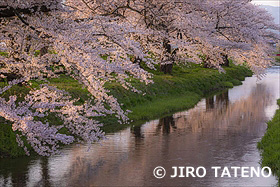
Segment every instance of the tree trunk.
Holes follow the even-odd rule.
[[[164,57],[166,57],[165,61],[166,60],[170,62],[166,64],[167,63],[162,63],[160,66],[160,71],[164,72],[164,74],[171,74],[172,72],[173,65],[174,59],[172,55],[175,55],[170,53],[172,53],[171,49],[171,45],[169,44],[169,40],[165,39],[163,42],[163,46],[165,50],[165,53],[168,54]],[[170,63],[171,62],[173,63]]]
[[[173,64],[162,64],[160,65],[160,69],[163,73],[164,71],[164,74],[171,74],[172,72]]]
[[[223,63],[220,65],[224,66],[229,67],[229,62],[228,55],[223,55]]]
[[[208,63],[209,57],[205,57],[207,58],[203,59],[203,67],[206,68],[211,68],[210,64]]]
[[[47,6],[42,3],[43,4],[36,4],[32,7],[26,8],[15,8],[7,6],[0,6],[1,11],[0,12],[0,17],[11,17],[16,16],[16,13],[31,14],[37,12],[48,12],[52,10],[47,7]]]

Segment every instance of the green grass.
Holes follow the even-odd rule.
[[[153,101],[143,105],[139,105],[132,108],[130,109],[133,111],[130,115],[129,113],[129,118],[135,120],[133,121],[144,120],[148,120],[154,118],[161,117],[163,113],[164,114],[168,114],[173,112],[179,110],[192,107],[200,100],[200,96],[198,94],[191,92],[186,92],[184,95],[180,96],[171,96],[156,100]]]
[[[242,80],[244,80],[246,76],[251,76],[252,72],[243,66],[238,66],[231,64],[230,67],[225,67],[227,74],[220,73],[216,70],[203,68],[195,64],[188,64],[188,66],[179,66],[175,65],[172,72],[172,75],[166,75],[161,72],[153,70],[148,70],[155,74],[153,78],[154,84],[146,85],[137,80],[132,78],[130,83],[138,89],[142,91],[142,93],[135,93],[125,89],[118,83],[114,82],[105,84],[106,88],[110,90],[110,94],[116,97],[124,110],[128,109],[132,111],[129,115],[130,119],[134,121],[132,125],[141,125],[144,121],[155,119],[175,112],[193,107],[200,99],[206,95],[232,87],[235,85],[240,85]],[[49,79],[49,85],[55,86],[68,92],[74,98],[81,98],[76,104],[81,104],[89,98],[89,91],[71,77],[61,74],[59,78]],[[105,125],[101,128],[106,132],[114,132],[122,129],[128,126],[129,124],[123,125],[119,124],[117,118],[113,115],[109,116],[97,118]],[[7,98],[11,95],[16,95],[21,96],[20,100],[32,89],[25,86],[15,85],[8,91],[0,95],[2,97]],[[54,125],[61,124],[61,120],[52,115],[48,119],[50,123]],[[31,88],[37,89],[42,82],[34,80],[33,79]],[[9,153],[9,150],[3,149],[8,153],[2,153],[0,147],[0,154],[16,156],[19,154]],[[4,86],[5,82],[0,82],[0,87]],[[9,133],[13,133],[11,130]]]
[[[129,118],[135,122],[131,123],[134,125],[142,124],[143,122],[165,116],[174,112],[193,107],[203,96],[232,87],[235,85],[240,85],[242,80],[244,80],[246,76],[251,76],[253,73],[243,66],[236,66],[231,63],[231,67],[226,67],[227,74],[221,74],[216,70],[203,68],[196,64],[192,64],[187,67],[174,66],[172,75],[166,75],[160,72],[156,72],[153,79],[155,84],[148,85],[144,85],[135,80],[134,81],[134,86],[145,93],[145,95],[131,92],[124,89],[117,83],[110,84],[106,85],[114,96],[118,99],[119,102],[123,104],[123,109],[128,109],[134,112],[129,114]],[[119,125],[112,115],[103,119],[99,119],[106,125],[102,128],[106,132],[113,132],[125,128],[127,125]]]
[[[19,156],[24,155],[24,150],[20,147],[18,147],[18,145],[16,141],[16,136],[11,127],[11,124],[7,123],[4,124],[0,123],[0,156],[3,157],[15,157]],[[0,121],[4,121],[2,120],[0,119]]]
[[[4,52],[0,51],[0,56],[8,57],[9,55],[9,53],[8,52]]]
[[[272,120],[267,123],[268,125],[267,130],[261,141],[258,143],[258,147],[261,151],[261,154],[262,158],[261,163],[263,167],[266,166],[270,167],[272,171],[278,178],[279,184],[280,182],[280,110],[278,109],[275,114]],[[280,98],[277,102],[280,107]]]

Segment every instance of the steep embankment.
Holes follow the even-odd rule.
[[[280,181],[280,109],[278,109],[275,114],[272,120],[267,123],[268,125],[267,131],[262,139],[258,144],[258,148],[261,150],[262,162],[262,166],[269,166],[272,170],[272,172],[278,177],[279,183]],[[280,98],[277,102],[280,107]]]
[[[134,124],[141,124],[141,122],[159,117],[177,111],[190,108],[192,107],[204,96],[211,93],[238,85],[244,80],[246,76],[251,76],[252,72],[245,67],[232,65],[229,67],[225,67],[226,74],[220,73],[216,70],[203,68],[198,65],[192,64],[185,66],[174,66],[172,75],[166,75],[158,71],[153,71],[154,77],[154,84],[145,85],[134,79],[130,82],[138,89],[143,91],[141,94],[128,91],[121,87],[119,83],[110,83],[105,86],[111,91],[110,94],[114,95],[123,106],[123,109],[128,109],[132,111],[129,115],[130,119],[134,121]],[[11,124],[0,117],[0,157],[7,156],[16,157],[24,154],[24,151],[18,147],[15,139],[15,135],[11,128]],[[83,103],[88,97],[88,91],[84,88],[75,80],[65,75],[61,75],[59,78],[51,79],[49,84],[65,90],[70,93],[72,97],[81,99],[77,103]],[[104,132],[113,132],[121,129],[126,126],[118,124],[117,119],[113,116],[107,116],[107,117],[99,119],[105,124],[103,128]],[[16,95],[21,98],[28,93],[31,88],[23,85],[21,86],[17,85],[12,88],[0,96],[7,98],[11,95]],[[48,120],[53,124],[61,124],[60,120],[53,116]],[[42,82],[32,81],[32,87],[35,88]],[[5,82],[1,82],[0,86],[4,86]]]
[[[245,79],[246,76],[251,76],[252,72],[242,66],[231,65],[231,67],[225,67],[226,74],[220,73],[216,70],[203,68],[198,65],[191,64],[186,67],[174,67],[172,75],[166,75],[158,72],[154,72],[154,84],[146,86],[135,81],[135,86],[144,92],[145,95],[134,93],[123,89],[117,84],[110,84],[109,88],[112,94],[117,97],[120,102],[124,104],[124,108],[133,111],[129,116],[129,117],[138,124],[144,121],[157,118],[170,113],[184,109],[191,108],[205,95],[238,85],[242,84],[241,81]],[[105,122],[106,125],[104,129],[108,132],[114,131],[122,126],[115,125],[115,121],[109,118]]]

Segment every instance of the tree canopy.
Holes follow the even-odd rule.
[[[175,62],[191,61],[197,63],[204,63],[209,67],[213,67],[223,71],[221,65],[225,57],[230,58],[236,63],[246,62],[254,72],[259,73],[270,64],[269,55],[272,51],[271,41],[279,41],[280,36],[271,30],[280,30],[279,26],[274,23],[272,17],[264,10],[252,4],[247,0],[101,0],[13,0],[0,0],[0,53],[0,79],[10,81],[7,86],[0,88],[1,94],[10,89],[13,85],[27,83],[33,79],[43,79],[57,77],[60,72],[70,75],[84,85],[92,95],[91,99],[80,105],[76,105],[66,92],[50,86],[43,84],[38,89],[30,91],[23,101],[18,101],[16,96],[11,96],[8,101],[0,97],[0,116],[12,122],[13,130],[18,132],[17,137],[18,144],[24,147],[23,136],[36,152],[41,155],[49,155],[57,152],[59,143],[68,144],[78,140],[90,143],[103,138],[105,134],[99,129],[102,124],[93,117],[115,114],[123,122],[127,122],[127,111],[123,111],[117,100],[109,94],[104,85],[108,82],[117,81],[125,88],[136,92],[140,92],[131,85],[127,79],[131,77],[135,78],[146,84],[152,83],[152,74],[142,69],[138,63],[133,63],[131,56],[136,57],[145,63],[152,70],[156,64],[171,64]],[[55,126],[44,120],[39,120],[54,113],[63,120],[63,125]],[[67,128],[71,135],[57,133],[60,128]],[[173,45],[177,50],[176,55],[170,51]],[[154,58],[150,58],[150,54],[154,54]]]

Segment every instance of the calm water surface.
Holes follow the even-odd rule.
[[[266,131],[266,122],[272,118],[277,107],[276,100],[279,96],[280,89],[279,75],[280,67],[273,67],[267,71],[267,75],[259,82],[256,77],[246,78],[243,84],[225,92],[206,99],[202,99],[193,109],[176,113],[171,116],[148,122],[139,127],[131,127],[116,133],[108,135],[108,140],[102,141],[102,146],[96,144],[87,152],[88,146],[80,146],[74,145],[63,150],[61,155],[45,158],[0,159],[0,186],[276,186],[277,182],[274,176],[268,178],[260,177],[246,178],[236,177],[215,178],[211,166],[240,166],[259,167],[260,154],[256,146]],[[169,178],[172,173],[172,166],[190,166],[195,167],[202,166],[206,168],[208,174],[203,178]],[[166,177],[162,179],[156,179],[153,175],[153,171],[156,166],[163,166],[167,172]]]

